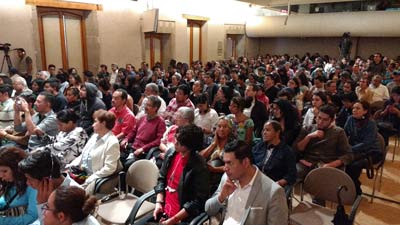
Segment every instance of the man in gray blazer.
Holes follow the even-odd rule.
[[[244,142],[235,140],[225,146],[223,159],[225,164],[225,173],[216,192],[206,203],[205,210],[209,216],[215,216],[222,208],[222,216],[223,224],[258,225],[283,225],[288,224],[288,209],[284,190],[272,180],[259,171],[253,163],[251,147]]]

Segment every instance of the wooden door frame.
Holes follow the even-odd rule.
[[[233,57],[236,59],[237,59],[237,47],[236,49],[238,35],[231,34],[227,34],[227,37],[225,38],[229,39],[229,37],[232,41],[232,49]],[[232,56],[228,56],[231,57],[232,57]]]
[[[191,28],[190,29],[190,34],[189,38],[190,44],[189,50],[190,48],[189,59],[190,65],[194,64],[193,63],[193,49],[194,45],[193,40],[193,25],[198,25],[200,30],[199,31],[199,60],[202,61],[202,27],[206,21],[200,20],[194,20],[188,19],[187,22],[187,27]]]
[[[49,15],[58,15],[59,20],[61,43],[62,63],[63,63],[62,67],[65,69],[69,69],[70,66],[68,62],[68,58],[67,51],[65,43],[65,35],[64,26],[65,26],[63,18],[65,15],[80,19],[80,28],[82,55],[82,61],[83,69],[86,70],[88,69],[87,51],[86,36],[86,28],[85,23],[86,11],[79,10],[63,9],[57,8],[37,7],[38,15],[38,19],[39,33],[41,53],[42,61],[42,68],[46,69],[47,67],[45,45],[44,36],[43,21],[43,17]]]
[[[145,39],[150,39],[150,68],[152,68],[155,64],[155,52],[154,43],[154,39],[158,39],[160,42],[160,62],[162,65],[163,51],[163,45],[162,40],[163,42],[163,36],[162,34],[154,33],[148,32],[150,33],[145,33]]]

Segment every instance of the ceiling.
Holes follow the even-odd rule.
[[[311,4],[324,3],[343,2],[348,2],[359,1],[357,2],[363,1],[367,1],[365,0],[238,0],[240,1],[258,5],[263,6],[269,8],[282,6],[286,6],[290,3],[292,5]]]

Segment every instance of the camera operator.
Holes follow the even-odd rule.
[[[20,75],[25,78],[28,84],[30,84],[32,79],[32,69],[33,69],[32,65],[32,61],[31,57],[27,56],[25,50],[22,48],[18,48],[16,49],[17,51],[18,59],[16,67]]]

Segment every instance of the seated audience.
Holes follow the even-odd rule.
[[[114,114],[116,118],[116,121],[114,126],[112,130],[113,134],[119,139],[117,140],[122,140],[134,129],[136,121],[135,116],[131,110],[126,106],[128,96],[127,92],[123,89],[118,89],[113,92],[112,96],[112,100],[111,102],[113,107],[108,111]]]
[[[40,222],[42,222],[43,212],[42,208],[43,204],[47,201],[52,191],[62,186],[76,186],[80,187],[78,183],[77,183],[67,175],[65,178],[61,173],[60,168],[60,163],[57,157],[53,156],[50,152],[45,150],[33,152],[18,164],[19,170],[24,174],[26,178],[26,182],[29,186],[37,191],[36,202],[37,200],[37,206],[36,206],[39,217]]]
[[[128,169],[131,164],[136,160],[145,158],[146,155],[151,148],[156,147],[160,145],[160,141],[166,129],[165,121],[157,112],[161,105],[161,102],[157,96],[149,96],[145,108],[146,116],[142,117],[137,121],[136,125],[132,131],[121,141],[121,160],[124,165],[124,169]],[[128,143],[131,143],[131,148],[127,148]]]
[[[65,92],[65,96],[67,101],[67,105],[66,105],[65,109],[71,109],[75,111],[75,112],[79,112],[80,108],[80,103],[81,105],[80,98],[80,92],[78,88],[74,87],[68,87]]]
[[[346,134],[342,128],[338,127],[334,124],[335,120],[335,107],[330,105],[325,105],[320,108],[316,118],[317,124],[304,127],[300,133],[294,145],[294,149],[300,153],[302,153],[300,161],[297,164],[297,174],[298,178],[303,179],[313,169],[317,167],[332,167],[339,168],[348,165],[351,160],[351,151],[349,143],[347,141]]]
[[[276,86],[275,79],[273,75],[271,74],[266,74],[265,79],[264,77],[264,81],[265,93],[266,95],[270,101],[270,102],[274,102],[277,97],[277,95],[280,89]]]
[[[26,179],[23,172],[18,169],[18,163],[26,157],[27,153],[21,149],[14,147],[0,148],[0,216],[0,224],[5,224],[24,225],[33,223],[38,217],[38,213],[36,207],[36,198],[37,192],[26,184]]]
[[[254,163],[258,168],[262,172],[281,186],[285,188],[285,192],[288,194],[290,191],[289,187],[295,183],[296,179],[296,158],[294,153],[291,148],[285,142],[281,140],[282,129],[280,123],[274,120],[270,120],[264,124],[262,135],[262,141],[259,142],[253,147],[252,152],[254,159]]]
[[[26,81],[24,78],[18,75],[14,75],[11,79],[12,79],[12,84],[14,91],[12,98],[13,96],[13,98],[17,97],[21,95],[30,95],[33,93],[31,89],[29,89]]]
[[[294,94],[292,100],[295,104],[298,111],[301,112],[302,112],[304,104],[303,101],[304,96],[302,91],[300,90],[300,86],[301,82],[299,78],[294,77],[288,81],[287,86],[288,87],[293,90]]]
[[[389,141],[389,137],[393,135],[398,133],[400,129],[400,86],[397,86],[392,89],[391,96],[391,98],[387,101],[386,101],[383,109],[376,112],[375,115],[375,119],[377,120],[377,124],[379,131],[382,135],[384,137],[386,146],[387,146]]]
[[[31,85],[32,91],[34,93],[32,93],[35,97],[36,98],[44,89],[44,84],[45,80],[39,78],[34,80],[33,80]]]
[[[11,97],[12,92],[12,88],[10,85],[6,84],[0,84],[0,129],[5,129],[9,127],[13,127],[14,125],[14,101]]]
[[[245,93],[246,101],[249,100],[250,102],[250,107],[245,108],[243,112],[246,116],[251,118],[253,120],[254,124],[254,134],[257,138],[261,137],[262,127],[262,126],[268,119],[268,113],[264,104],[257,100],[256,95],[258,91],[258,86],[254,84],[248,84],[246,88]]]
[[[99,80],[98,85],[99,90],[101,93],[101,99],[105,105],[107,110],[111,109],[112,105],[112,97],[111,86],[109,82],[108,78],[103,78]]]
[[[236,140],[225,146],[223,159],[225,164],[225,173],[222,178],[218,189],[211,198],[207,200],[205,207],[206,212],[210,216],[216,215],[222,211],[222,220],[224,224],[256,224],[283,225],[288,224],[288,208],[283,188],[265,175],[254,165],[252,156],[251,147],[244,142]],[[254,208],[258,210],[250,210]]]
[[[87,195],[84,190],[78,187],[71,186],[69,187],[60,187],[52,192],[46,204],[43,205],[43,225],[57,225],[61,224],[66,225],[101,225],[91,214],[95,212],[97,200],[94,196]]]
[[[359,82],[359,86],[357,86],[355,91],[358,97],[358,100],[363,101],[365,101],[369,103],[372,103],[374,93],[372,91],[369,87],[369,80],[366,78],[361,78]]]
[[[348,117],[352,115],[352,108],[354,103],[357,99],[357,96],[353,95],[350,93],[346,93],[341,96],[342,106],[337,115],[336,120],[336,125],[342,128],[343,128],[346,122]]]
[[[31,151],[39,147],[45,146],[50,143],[50,139],[45,136],[55,136],[58,132],[58,128],[56,120],[56,115],[52,110],[52,106],[55,100],[53,95],[47,92],[40,93],[35,102],[35,108],[37,113],[32,116],[28,103],[24,98],[19,97],[14,106],[15,115],[14,118],[14,128],[16,132],[21,133],[25,133],[29,135],[28,146],[28,150]],[[22,122],[21,113],[23,111],[24,118],[24,122]],[[5,135],[4,138],[8,138],[11,136]],[[14,139],[11,137],[12,141]]]
[[[353,153],[353,162],[346,167],[346,171],[353,180],[356,186],[356,191],[358,195],[362,194],[361,185],[359,177],[363,168],[369,168],[369,160],[371,160],[371,163],[375,163],[379,162],[383,158],[382,154],[379,141],[377,137],[377,128],[375,123],[370,117],[370,105],[364,101],[356,102],[353,106],[353,113],[351,117],[349,117],[344,127],[347,136]],[[366,158],[371,158],[367,160]]]
[[[98,99],[97,94],[98,90],[95,84],[89,83],[85,82],[87,83],[82,84],[80,88],[80,97],[81,101],[80,110],[80,119],[78,122],[78,126],[82,127],[86,132],[89,136],[91,136],[93,132],[93,127],[94,121],[93,116],[94,112],[101,109],[105,110],[107,108],[106,107],[102,100],[99,97]]]
[[[174,123],[173,116],[176,111],[181,107],[185,106],[194,109],[195,108],[193,104],[190,100],[189,97],[190,91],[187,85],[179,85],[177,89],[176,88],[175,96],[169,103],[163,116],[165,120],[167,120],[173,123]]]
[[[285,100],[277,99],[272,105],[270,114],[272,119],[277,121],[281,124],[282,132],[282,140],[290,146],[291,146],[297,137],[300,131],[301,127],[299,120],[299,116],[297,110],[289,101]]]
[[[164,159],[165,154],[170,148],[174,148],[174,146],[176,142],[176,137],[175,137],[177,129],[181,126],[182,126],[195,123],[194,122],[194,112],[191,108],[185,107],[180,107],[174,116],[176,120],[174,124],[168,127],[164,133],[159,146],[159,152],[160,150],[159,156],[155,157],[157,158],[157,164],[160,168],[163,158]]]
[[[382,79],[382,76],[378,75],[375,75],[372,80],[372,82],[369,86],[370,90],[374,93],[373,94],[371,105],[374,109],[378,109],[382,108],[385,101],[389,99],[389,93],[388,88],[381,83]]]
[[[156,187],[154,188],[157,195],[156,204],[152,220],[158,221],[162,224],[166,225],[181,224],[188,224],[194,218],[204,211],[204,204],[208,196],[209,186],[208,171],[204,159],[197,153],[201,148],[203,140],[203,134],[201,129],[193,124],[191,124],[179,128],[177,134],[177,142],[174,149],[169,150],[166,154],[165,159],[160,171],[158,181]],[[145,224],[149,221],[143,221],[138,224]]]
[[[153,83],[148,83],[145,88],[144,95],[145,96],[139,108],[139,110],[136,116],[136,119],[140,119],[141,117],[145,115],[145,110],[146,102],[148,101],[148,97],[151,96],[156,96],[161,101],[161,105],[157,113],[162,116],[166,109],[166,104],[164,100],[164,99],[159,96],[159,88],[157,84]]]
[[[224,117],[220,117],[217,123],[216,129],[214,133],[214,137],[211,144],[200,152],[199,154],[205,158],[207,162],[208,169],[210,172],[210,188],[211,192],[215,191],[220,181],[221,177],[224,172],[223,159],[223,150],[226,144],[233,140],[232,127],[232,121]]]
[[[234,97],[231,101],[231,103],[229,107],[231,114],[227,115],[227,118],[232,120],[233,129],[232,130],[233,134],[237,140],[242,140],[251,145],[253,141],[253,137],[254,123],[252,119],[247,116],[243,114],[243,112],[245,105],[245,100],[241,97]]]
[[[52,143],[42,147],[36,148],[35,151],[44,149],[49,151],[60,159],[61,163],[61,169],[64,170],[65,166],[73,161],[77,157],[80,155],[88,139],[86,132],[81,127],[77,127],[77,122],[79,118],[76,111],[75,113],[72,109],[65,109],[57,113],[57,121],[58,127],[60,132],[54,137],[50,137]]]
[[[60,83],[58,79],[54,78],[50,78],[44,82],[44,90],[52,94],[55,98],[54,104],[52,106],[53,111],[56,113],[65,108],[67,104],[67,101],[63,93],[59,91],[59,89]]]
[[[212,134],[214,126],[216,125],[218,118],[218,113],[208,105],[207,97],[206,94],[200,94],[197,98],[197,103],[196,108],[194,112],[194,124],[195,124],[201,128],[202,128],[205,138],[206,139]]]
[[[224,86],[223,84],[218,90],[214,100],[215,100],[215,103],[212,105],[213,107],[219,115],[226,115],[230,114],[229,106],[232,98],[233,96],[233,89],[228,86]]]
[[[115,117],[113,113],[101,109],[95,112],[93,116],[94,120],[93,128],[94,132],[83,149],[82,154],[73,160],[67,167],[74,167],[70,169],[73,171],[75,167],[81,169],[87,176],[82,185],[85,188],[87,193],[91,194],[94,192],[95,182],[97,179],[106,177],[118,172],[121,167],[119,159],[120,157],[119,144],[118,140],[111,131],[115,123]]]
[[[322,105],[327,104],[327,98],[325,93],[323,92],[315,92],[312,97],[312,107],[308,109],[304,117],[303,122],[303,126],[310,126],[314,124],[316,124],[316,118],[318,114],[319,110],[319,109]]]

